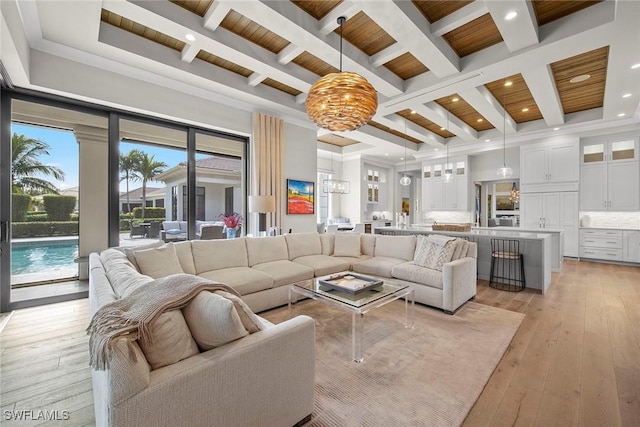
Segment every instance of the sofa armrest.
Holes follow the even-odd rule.
[[[110,426],[199,425],[205,420],[212,425],[294,425],[312,412],[315,376],[315,322],[308,316],[297,317],[230,343],[151,372],[151,381],[147,388],[110,409]]]
[[[476,295],[477,283],[477,260],[472,257],[466,257],[444,264],[443,268],[443,311],[453,312],[465,302]]]

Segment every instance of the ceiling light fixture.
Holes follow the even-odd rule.
[[[529,110],[530,109],[526,107],[522,109],[522,112],[528,112]]]
[[[378,97],[375,89],[365,78],[355,73],[342,71],[343,24],[347,18],[340,16],[337,21],[340,26],[340,73],[330,73],[321,78],[310,88],[306,101],[306,110],[309,117],[316,125],[334,131],[352,131],[368,123],[376,112],[378,104]]]
[[[506,81],[504,84],[505,87],[508,87],[512,85],[514,83],[511,81]]]
[[[516,187],[516,183],[514,181],[511,190],[509,199],[514,203],[518,203],[519,201],[519,191]]]
[[[185,36],[186,40],[190,41],[192,42],[196,40],[196,38],[193,34],[189,33],[188,32]]]
[[[510,21],[508,20],[512,20],[517,17],[518,13],[519,12],[513,11],[509,11],[505,16],[505,20]]]
[[[483,120],[484,119],[481,118],[477,119],[477,122],[483,122]]]
[[[556,131],[560,129],[559,127],[552,128],[554,129],[552,130]]]
[[[410,177],[406,175],[407,165],[406,166],[407,149],[406,144],[406,140],[405,138],[404,145],[405,152],[404,161],[404,171],[403,175],[400,180],[400,185],[405,186],[407,186],[411,184],[411,179]],[[407,120],[405,117],[405,135],[406,137],[407,129]]]
[[[490,139],[485,139],[485,142],[490,142]]]
[[[513,174],[513,170],[509,167],[506,166],[506,116],[507,112],[506,107],[506,92],[503,97],[503,112],[504,110],[503,117],[503,166],[497,170],[497,177],[504,179],[511,177]]]
[[[626,93],[622,95],[623,98],[627,98],[632,96],[632,94],[630,93]]]
[[[639,69],[640,67],[640,63],[637,63],[633,65],[629,68],[634,69]]]
[[[341,180],[330,178],[323,181],[324,187],[326,193],[339,194],[350,194],[350,181]],[[334,172],[333,163],[333,151],[331,151],[331,171],[333,176]]]
[[[623,117],[627,114],[623,113],[620,113],[616,116],[621,117]]]
[[[571,83],[577,83],[582,82],[588,80],[591,76],[588,74],[584,74],[572,78],[568,81]]]
[[[459,100],[459,98],[457,97],[455,97],[453,98],[452,99],[453,102],[458,102]]]
[[[412,114],[416,114],[416,111],[415,110],[411,110],[410,114],[411,113]]]
[[[446,157],[445,168],[443,177],[443,181],[447,182],[451,182],[453,179],[453,174],[452,167],[450,167],[449,162],[449,149],[448,147],[449,143],[445,141],[446,145]],[[447,121],[446,126],[448,132],[449,118],[449,112],[447,109],[447,114],[446,119]]]

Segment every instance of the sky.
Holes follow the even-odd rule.
[[[65,172],[65,181],[59,181],[51,177],[41,177],[53,183],[61,190],[78,186],[79,178],[79,158],[78,145],[73,132],[69,131],[50,128],[12,123],[12,133],[23,134],[28,137],[40,140],[47,143],[51,147],[49,151],[50,155],[42,157],[40,161],[47,165],[57,166]],[[186,160],[186,151],[155,146],[147,144],[141,144],[122,142],[120,146],[121,153],[125,154],[134,148],[138,148],[153,156],[155,160],[165,162],[169,168],[174,166],[181,162]],[[140,187],[141,182],[130,182],[130,190]],[[163,183],[151,182],[147,185],[153,187],[162,187]],[[120,185],[120,190],[125,191],[127,186],[123,180]]]

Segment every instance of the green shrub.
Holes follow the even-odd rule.
[[[31,196],[24,194],[12,193],[12,221],[16,222],[20,222],[25,221],[25,217],[27,213],[29,205],[31,201]]]
[[[149,219],[153,218],[156,219],[161,218],[159,219],[164,219],[166,210],[162,207],[145,207],[145,219]],[[142,218],[142,207],[136,207],[132,210],[133,218]]]
[[[78,236],[79,225],[78,222],[50,222],[32,222],[12,223],[12,238],[19,238],[44,237],[55,236]]]
[[[38,222],[49,221],[47,213],[44,211],[30,211],[32,212],[27,212],[25,217],[24,220],[26,222]]]
[[[74,211],[76,203],[76,197],[74,196],[44,195],[43,198],[45,209],[48,215],[49,220],[54,221],[69,221],[72,212]]]

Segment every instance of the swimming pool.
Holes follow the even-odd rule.
[[[66,239],[64,240],[51,240],[32,242],[12,242],[11,266],[13,275],[18,274],[43,273],[47,271],[73,269],[77,272],[77,264],[73,261],[78,255],[78,239]]]

